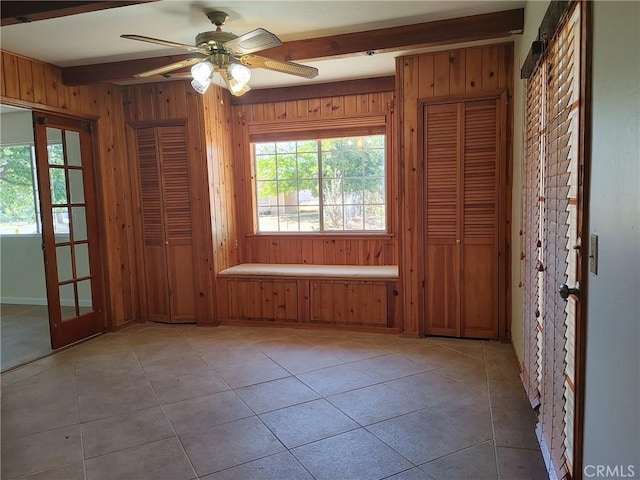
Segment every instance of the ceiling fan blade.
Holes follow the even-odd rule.
[[[228,41],[224,43],[225,48],[235,53],[243,55],[270,48],[282,45],[282,43],[278,37],[272,33],[262,28],[259,28],[242,35],[234,39]]]
[[[129,34],[122,34],[121,38],[129,39],[147,42],[166,46],[170,47],[179,48],[193,52],[200,52],[199,47],[164,40],[155,38],[137,35]]]
[[[270,59],[269,58],[253,55],[244,55],[238,58],[242,64],[252,67],[257,67],[307,78],[315,78],[319,73],[317,68],[307,66],[292,62],[288,62]]]
[[[133,75],[137,78],[145,78],[153,76],[160,75],[182,68],[189,67],[203,60],[201,58],[192,58],[166,65],[165,66],[143,72],[139,74]]]

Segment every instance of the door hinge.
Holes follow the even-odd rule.
[[[46,125],[48,121],[46,117],[37,117],[37,121],[39,125]]]
[[[85,133],[92,133],[93,131],[93,124],[90,122],[85,122],[83,125],[83,126]]]

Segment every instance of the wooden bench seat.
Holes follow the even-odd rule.
[[[351,279],[367,279],[398,280],[398,266],[365,266],[343,265],[320,265],[298,264],[278,264],[244,263],[219,271],[218,276],[227,277],[278,277],[301,278],[328,278]]]
[[[227,294],[218,300],[226,302],[222,322],[232,324],[276,324],[292,326],[328,326],[394,332],[398,331],[396,323],[399,319],[398,266],[393,265],[379,266],[281,264],[243,263],[218,272],[221,290]]]

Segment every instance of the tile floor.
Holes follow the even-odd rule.
[[[1,479],[176,480],[312,479],[343,480],[369,479],[416,480],[547,479],[543,461],[534,436],[534,416],[527,404],[510,346],[491,342],[435,338],[405,339],[389,335],[267,328],[171,326],[143,324],[102,336],[2,375]]]
[[[4,371],[22,363],[36,359],[52,353],[49,329],[48,306],[1,304],[0,309],[0,370]]]

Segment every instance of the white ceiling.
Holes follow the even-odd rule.
[[[182,50],[120,38],[121,34],[135,34],[159,38],[192,45],[197,33],[215,29],[204,13],[214,10],[222,10],[230,15],[223,29],[240,35],[260,26],[276,34],[284,42],[295,40],[413,24],[525,7],[525,1],[504,0],[384,1],[318,1],[310,0],[288,1],[207,1],[163,0],[156,2],[129,6],[23,24],[0,27],[0,44],[2,49],[63,67],[186,53]],[[309,80],[255,68],[250,83],[253,89],[392,75],[395,68],[395,57],[419,51],[415,50],[379,54],[298,62],[317,67],[321,73],[314,80]],[[496,38],[490,42],[505,40]]]

